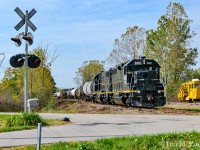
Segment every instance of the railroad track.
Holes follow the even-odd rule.
[[[92,113],[93,114],[136,114],[134,115],[141,114],[148,114],[157,115],[157,114],[161,115],[165,114],[178,115],[200,115],[200,103],[187,103],[173,102],[167,103],[167,105],[163,107],[153,108],[154,109],[148,108],[128,107],[121,105],[111,105],[107,104],[95,103],[90,101],[74,99],[60,99],[56,102],[55,107],[59,109],[56,110],[63,110],[67,113],[68,112],[74,112],[88,114]]]

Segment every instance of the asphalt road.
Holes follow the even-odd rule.
[[[64,125],[60,126],[44,127],[42,129],[42,143],[51,143],[61,141],[77,141],[94,140],[94,139],[110,137],[128,135],[135,135],[152,134],[173,132],[182,131],[180,132],[196,130],[200,132],[200,116],[190,116],[156,115],[122,115],[88,114],[56,114],[42,113],[41,116],[45,118],[50,118],[61,119],[65,117],[69,117],[72,122],[71,124]],[[37,129],[32,130],[18,131],[14,132],[0,133],[0,147],[4,147],[24,145],[35,144],[37,143]]]

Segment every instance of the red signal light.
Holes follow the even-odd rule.
[[[34,55],[30,55],[32,56],[29,56],[28,61],[28,66],[31,68],[35,68],[39,67],[41,61],[40,58]]]

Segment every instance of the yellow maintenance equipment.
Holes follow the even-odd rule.
[[[179,88],[177,96],[178,96],[178,100],[181,101],[187,101],[191,102],[195,101],[193,102],[200,100],[200,80],[198,79],[192,79],[192,81],[186,82],[181,84],[181,86]]]

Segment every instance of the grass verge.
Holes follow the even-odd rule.
[[[200,112],[200,109],[186,109],[187,111],[196,112]]]
[[[180,150],[184,149],[191,150],[189,149],[195,150],[199,150],[200,146],[200,132],[192,131],[193,132],[177,133],[159,134],[155,135],[133,136],[118,137],[106,139],[100,139],[95,141],[83,142],[59,142],[54,144],[50,144],[42,145],[41,149],[44,150],[137,150],[161,150],[159,149],[166,150],[171,149],[176,150]],[[37,148],[34,146],[24,146],[22,147],[18,147],[8,148],[11,150],[34,150]]]
[[[21,114],[0,114],[0,133],[2,132],[17,131],[21,130],[32,129],[37,128],[37,123],[42,123],[44,127],[45,126],[60,125],[62,125],[68,123],[61,120],[49,119],[42,119],[38,114],[28,113],[30,114],[23,113]]]
[[[74,114],[75,113],[79,113],[79,109],[80,105],[79,103],[70,103],[64,106],[66,107],[63,108],[57,109],[59,108],[51,107],[46,107],[41,110],[41,112],[45,112],[48,113],[46,112],[51,113],[69,113]]]

